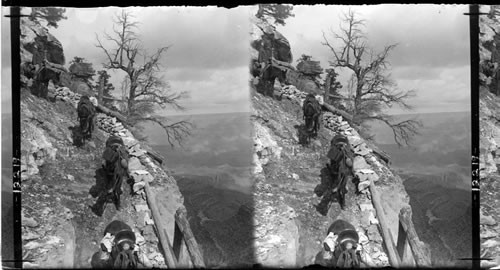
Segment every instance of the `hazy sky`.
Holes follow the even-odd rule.
[[[463,111],[470,110],[470,82],[469,17],[462,14],[468,11],[468,6],[418,5],[366,5],[350,7],[366,21],[366,31],[369,45],[379,50],[388,44],[399,43],[390,56],[392,77],[401,89],[416,89],[417,97],[413,98],[410,103],[415,106],[417,112]],[[285,26],[276,27],[290,42],[294,59],[294,63],[303,54],[312,55],[316,60],[320,60],[324,69],[328,66],[328,60],[332,60],[333,56],[326,46],[320,45],[323,40],[322,29],[328,36],[331,29],[338,34],[341,13],[348,10],[349,6],[329,6],[321,5],[307,6],[303,5],[293,7],[294,17],[287,18]],[[342,84],[347,85],[346,80],[350,76],[344,76],[340,79]],[[400,109],[392,109],[392,113],[401,113]]]
[[[1,63],[2,67],[1,82],[2,91],[1,92],[1,113],[11,113],[11,72],[10,74],[11,66],[10,41],[10,27],[9,18],[2,15],[8,14],[8,9],[2,7],[1,32],[2,39],[1,46]]]
[[[161,46],[173,45],[165,54],[161,63],[165,70],[165,77],[174,91],[188,91],[191,97],[181,102],[190,110],[186,113],[208,113],[246,111],[250,109],[248,86],[248,77],[249,48],[248,35],[250,29],[248,8],[242,7],[230,10],[213,7],[187,7],[137,7],[126,9],[133,12],[136,21],[140,22],[138,33],[146,49],[151,53]],[[67,65],[74,56],[83,57],[94,64],[95,69],[100,70],[106,57],[101,49],[95,47],[96,41],[95,36],[96,32],[102,40],[105,31],[112,34],[113,16],[121,9],[117,8],[104,8],[78,9],[67,9],[67,20],[61,21],[59,28],[50,30],[63,44]],[[120,71],[112,74],[115,87],[119,88],[124,73]]]

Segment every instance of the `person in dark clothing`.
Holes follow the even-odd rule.
[[[345,195],[347,192],[347,183],[354,178],[353,165],[353,153],[350,146],[348,139],[344,135],[338,134],[332,139],[330,149],[327,155],[330,160],[330,164],[327,165],[331,173],[333,185],[332,193],[337,195],[340,204],[343,210],[345,206]]]
[[[106,147],[103,153],[103,161],[102,166],[106,176],[106,185],[105,190],[102,191],[96,203],[92,208],[95,213],[100,216],[103,213],[107,203],[112,201],[115,205],[117,210],[119,211],[121,207],[120,197],[122,193],[122,185],[124,178],[128,178],[128,166],[129,154],[121,138],[117,136],[111,135],[106,142]]]

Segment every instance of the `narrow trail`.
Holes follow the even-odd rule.
[[[41,136],[52,145],[41,150],[42,156],[48,148],[55,153],[54,159],[40,156],[44,161],[39,168],[39,174],[33,175],[23,182],[23,197],[22,201],[25,216],[29,219],[34,219],[39,225],[31,227],[23,226],[23,237],[24,243],[29,245],[24,247],[27,258],[35,260],[35,265],[54,268],[66,267],[83,268],[91,268],[90,259],[94,252],[98,251],[104,229],[111,220],[119,219],[134,227],[138,217],[132,202],[140,200],[137,196],[131,197],[129,185],[123,183],[123,193],[121,197],[122,207],[121,211],[117,211],[112,203],[108,204],[102,216],[98,216],[91,211],[90,207],[97,199],[92,197],[91,192],[96,190],[96,184],[101,184],[104,176],[101,169],[101,156],[108,134],[96,127],[92,139],[80,148],[73,146],[70,128],[77,123],[76,109],[67,102],[60,101],[52,102],[35,97],[23,90],[21,107],[23,126],[23,139],[41,140]]]
[[[299,145],[298,127],[303,124],[301,106],[288,99],[278,101],[255,93],[253,97],[254,112],[253,116],[255,124],[269,131],[273,140],[277,143],[276,149],[281,148],[280,159],[272,158],[263,168],[264,178],[257,178],[256,203],[257,212],[265,213],[267,205],[278,205],[282,203],[293,209],[293,215],[298,228],[298,245],[296,249],[296,266],[300,267],[313,264],[316,254],[321,250],[326,231],[333,221],[340,218],[348,221],[358,228],[368,228],[368,235],[371,243],[365,247],[370,249],[371,254],[376,254],[375,259],[379,256],[383,256],[382,239],[375,225],[371,225],[366,212],[361,212],[360,208],[372,208],[370,199],[364,194],[355,194],[356,187],[353,182],[348,182],[348,192],[346,196],[346,206],[343,211],[337,202],[332,203],[326,216],[319,213],[315,206],[322,200],[313,193],[315,188],[327,174],[324,169],[329,161],[326,155],[330,145],[330,141],[335,134],[332,130],[322,127],[319,133],[318,138],[306,146]],[[387,265],[387,260],[383,258],[377,262],[379,266]],[[368,243],[368,239],[362,237],[364,245]],[[266,187],[260,189],[260,185]]]

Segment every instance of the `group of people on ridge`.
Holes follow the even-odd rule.
[[[92,268],[137,268],[142,261],[138,255],[135,234],[129,226],[120,220],[114,220],[106,227],[99,252],[95,253],[91,261]],[[107,140],[102,156],[102,168],[105,173],[105,188],[101,190],[95,205],[91,207],[94,213],[101,217],[108,202],[113,202],[119,212],[120,208],[120,196],[122,192],[122,184],[124,179],[128,179],[128,151],[120,137],[112,135]],[[48,85],[50,81],[57,85],[60,81],[60,71],[61,67],[48,61],[43,40],[34,44],[32,62],[24,62],[21,66],[22,73],[31,83],[31,92],[36,96],[47,99],[48,95]],[[94,119],[96,114],[97,100],[87,95],[82,95],[76,107],[78,125],[74,137],[74,144],[78,146],[85,144],[85,140],[91,140],[94,129]]]
[[[365,253],[361,252],[361,245],[358,244],[359,236],[353,225],[343,219],[338,219],[332,223],[327,232],[327,236],[323,243],[323,248],[316,257],[315,264],[327,267],[352,268],[357,268],[363,266],[373,266],[370,257]],[[345,207],[345,198],[347,191],[347,184],[355,178],[353,167],[353,152],[350,146],[348,138],[344,135],[339,133],[332,138],[327,156],[330,162],[326,165],[330,180],[327,184],[326,189],[319,190],[315,190],[318,196],[332,197],[336,198],[343,210]],[[302,106],[303,114],[303,118],[305,121],[306,142],[309,143],[311,139],[317,137],[321,124],[322,109],[319,100],[312,94],[308,94],[305,99]],[[330,200],[325,201],[330,205]],[[324,208],[327,212],[329,207]]]
[[[128,165],[129,155],[122,138],[111,134],[106,141],[105,146],[102,156],[102,167],[105,177],[105,183],[104,187],[100,192],[97,201],[91,208],[98,216],[102,216],[108,202],[114,203],[116,210],[120,211],[121,205],[122,184],[125,179],[128,179]],[[128,225],[123,222],[118,220],[114,220],[105,228],[104,237],[101,242],[101,249],[92,258],[92,268],[116,268],[120,269],[127,268],[137,268],[138,262],[138,249],[135,243],[136,239],[134,233]],[[77,112],[79,123],[79,127],[83,142],[87,139],[91,139],[94,128],[94,119],[96,112],[95,106],[88,96],[83,95],[80,100],[77,106]]]

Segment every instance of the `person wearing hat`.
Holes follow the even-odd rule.
[[[114,259],[113,268],[121,269],[132,268],[137,268],[137,258],[135,252],[135,240],[136,240],[134,232],[130,230],[119,231],[115,236],[114,241],[114,247],[111,256]]]
[[[108,224],[105,230],[105,234],[100,243],[100,250],[94,254],[90,261],[93,268],[104,268],[127,269],[136,268],[140,265],[146,267],[152,267],[152,266],[145,254],[141,253],[139,248],[136,244],[136,233],[125,223],[119,220],[115,220]]]
[[[347,137],[341,134],[337,134],[332,138],[330,149],[326,156],[330,159],[330,164],[326,164],[329,169],[332,177],[332,193],[338,195],[338,199],[341,207],[343,210],[345,206],[345,195],[347,192],[347,182],[353,179],[354,175],[353,168],[353,154]]]
[[[359,240],[359,236],[354,226],[345,220],[338,219],[330,226],[327,232],[327,235],[323,242],[323,249],[317,254],[315,263],[327,267],[352,268],[358,268],[364,266],[372,267],[373,265],[368,255],[362,256],[361,251],[361,245],[358,244]]]

